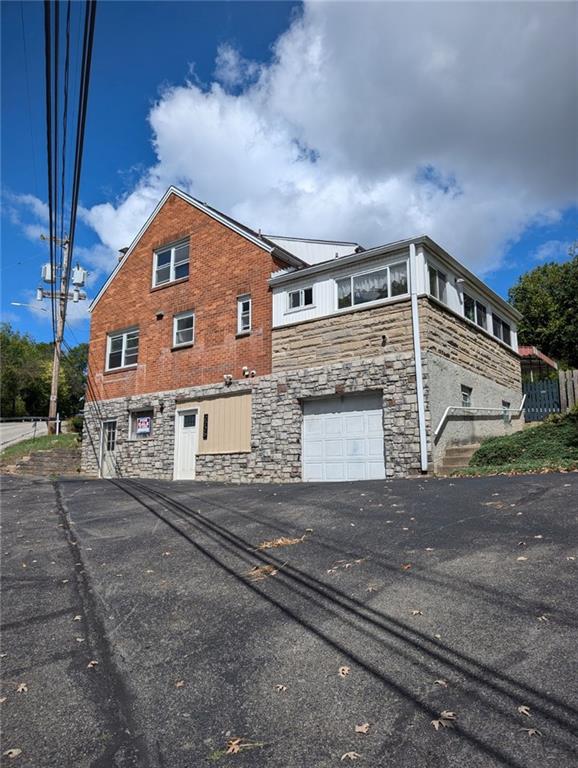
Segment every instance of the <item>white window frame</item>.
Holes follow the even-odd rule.
[[[496,313],[492,311],[492,335],[503,343],[507,346],[512,347],[512,329],[511,325],[504,320],[501,316]],[[509,330],[510,341],[509,342],[504,339],[503,327],[506,326]],[[496,320],[499,330],[499,334],[495,333],[494,326]]]
[[[190,272],[190,244],[189,240],[185,240],[159,248],[154,251],[153,258],[152,287],[154,288],[166,286],[174,282],[188,279]],[[188,250],[188,258],[187,263],[189,267],[189,272],[186,276],[179,278],[175,278],[175,254],[176,250],[187,244]],[[158,265],[158,257],[161,253],[165,253],[169,250],[171,254],[170,263],[170,269],[169,280],[158,283],[156,280]],[[180,264],[184,264],[186,262],[180,262]]]
[[[370,268],[363,271],[335,278],[334,283],[335,287],[334,292],[335,307],[337,312],[346,312],[361,306],[371,306],[380,304],[405,297],[409,295],[410,282],[409,267],[408,259],[401,259],[394,262]],[[388,296],[377,300],[355,304],[354,300],[353,283],[354,278],[359,277],[376,272],[380,272],[386,270],[388,274],[387,278]],[[391,296],[391,274],[390,269],[401,265],[405,265],[406,270],[407,292],[402,294]],[[349,278],[350,282],[351,298],[351,304],[346,307],[339,307],[339,303],[338,282]]]
[[[237,335],[241,335],[250,334],[252,329],[252,300],[250,294],[245,294],[237,297]],[[243,316],[245,313],[242,308],[244,302],[249,302],[248,318],[249,320],[248,327],[244,328],[242,324],[243,320]]]
[[[195,314],[193,310],[183,312],[173,315],[173,348],[179,348],[193,345],[195,340],[195,331],[196,321]],[[192,316],[193,321],[192,330],[192,337],[191,341],[179,342],[177,341],[178,321]]]
[[[445,305],[448,305],[447,296],[447,290],[448,282],[447,273],[444,272],[432,262],[428,261],[427,266],[428,293],[433,297]],[[431,270],[435,271],[436,275],[436,290],[438,295],[439,293],[440,278],[443,278],[443,296],[437,295],[432,291],[431,277]]]
[[[107,334],[106,354],[106,362],[105,371],[114,371],[129,368],[135,368],[138,364],[138,354],[140,346],[140,331],[138,327],[134,327],[119,331],[111,332]],[[135,363],[126,364],[126,348],[127,336],[136,332],[138,335],[137,360]],[[121,362],[121,366],[110,367],[109,362],[111,351],[111,343],[113,338],[118,338],[122,336]]]
[[[286,312],[288,313],[314,307],[314,292],[313,285],[302,288],[287,290]],[[294,294],[299,294],[299,305],[292,307],[290,297]],[[311,303],[305,303],[305,291],[311,291]]]

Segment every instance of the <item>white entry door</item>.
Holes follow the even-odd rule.
[[[385,478],[382,394],[371,392],[304,402],[303,441],[303,481],[342,481],[376,479]]]
[[[116,446],[117,430],[117,420],[106,420],[102,422],[101,443],[101,455],[100,470],[102,478],[112,478],[117,476]]]
[[[196,410],[179,411],[176,413],[175,424],[175,456],[174,479],[195,479],[195,464],[197,448],[198,420],[198,411]]]

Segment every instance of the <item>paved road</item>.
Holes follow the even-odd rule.
[[[11,445],[15,444],[29,438],[47,434],[47,427],[46,422],[4,422],[0,424],[0,451]]]
[[[68,480],[57,483],[10,478],[3,481],[4,654],[3,749],[23,749],[14,766],[191,768],[211,765],[286,768],[323,768],[348,764],[347,752],[362,755],[355,764],[396,768],[544,768],[577,766],[576,613],[578,473],[542,476],[247,487],[182,482]],[[258,550],[258,543],[281,536],[302,537],[306,540],[280,549]],[[444,709],[457,713],[456,728],[435,730],[431,723]],[[257,582],[246,576],[255,565],[273,565],[277,573]],[[237,736],[253,746],[234,755],[223,755],[227,740]],[[530,736],[523,728],[537,728],[542,735]],[[368,722],[367,735],[354,729]]]

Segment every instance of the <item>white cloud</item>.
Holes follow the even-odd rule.
[[[571,245],[571,241],[549,240],[540,245],[533,254],[534,259],[541,262],[562,260],[568,257]]]
[[[205,88],[196,81],[167,89],[148,114],[157,160],[127,197],[82,211],[83,220],[95,229],[105,247],[113,250],[129,244],[171,182],[254,227],[278,234],[351,239],[371,245],[426,232],[480,273],[497,268],[507,246],[528,227],[559,218],[561,210],[577,202],[576,92],[577,54],[574,35],[578,7],[572,3],[309,3],[275,44],[272,62],[267,66],[251,65],[229,45],[217,51],[216,82]]]

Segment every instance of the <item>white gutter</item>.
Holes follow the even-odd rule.
[[[420,443],[420,461],[421,471],[425,473],[428,469],[427,441],[422,364],[418,304],[417,267],[416,250],[415,243],[410,243],[409,248],[410,281],[411,287],[411,304],[413,336],[418,414],[418,419]]]
[[[444,412],[436,429],[434,432],[434,439],[438,437],[445,422],[450,413],[461,411],[471,414],[476,411],[492,412],[497,414],[512,413],[516,414],[519,416],[523,413],[526,397],[525,393],[518,409],[507,408],[489,407],[461,406],[448,406]]]

